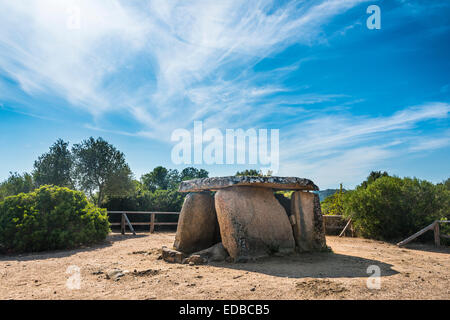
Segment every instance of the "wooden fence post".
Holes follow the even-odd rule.
[[[122,213],[121,218],[121,234],[124,235],[125,233],[125,217],[124,213]]]
[[[150,232],[150,233],[154,233],[155,221],[155,213],[152,213],[151,216]]]
[[[440,246],[440,232],[439,223],[437,220],[434,227],[434,236],[435,246],[438,247]]]
[[[155,232],[155,227],[158,225],[178,225],[178,222],[160,222],[156,221],[156,217],[158,214],[165,215],[178,215],[179,217],[180,212],[158,212],[152,211],[154,212],[144,211],[108,211],[108,215],[113,214],[120,214],[120,222],[113,222],[109,224],[112,226],[120,226],[121,232],[124,236],[126,233],[127,224],[133,234],[136,234],[136,231],[134,229],[134,225],[139,226],[145,225],[149,225],[150,232],[153,233]],[[130,214],[137,214],[149,216],[149,222],[136,222],[132,223],[129,217]]]
[[[131,223],[126,214],[125,212],[123,215],[123,216],[130,229],[134,236],[135,234],[136,236],[136,233]]]
[[[352,222],[352,218],[350,218],[346,225],[339,235],[339,237],[342,237],[345,233],[345,232],[349,226],[350,226]],[[352,231],[352,235],[353,237],[353,233]]]

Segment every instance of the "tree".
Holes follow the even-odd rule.
[[[169,183],[169,176],[168,178],[169,171],[165,168],[161,166],[159,166],[149,173],[142,176],[141,180],[143,185],[149,190],[153,192],[158,189],[167,190]]]
[[[63,187],[74,188],[74,184],[72,179],[73,159],[72,155],[68,147],[70,143],[66,142],[59,138],[50,148],[49,152],[42,155],[35,161],[33,175],[37,186],[48,185],[53,185]]]
[[[132,173],[126,161],[123,153],[119,151],[113,146],[101,138],[95,139],[92,137],[78,144],[73,146],[72,151],[74,158],[74,171],[77,178],[77,183],[81,189],[88,193],[94,199],[94,192],[98,192],[95,196],[98,206],[100,206],[105,196],[111,196],[125,194],[133,190],[134,186],[132,182]]]
[[[372,171],[365,181],[360,185],[361,187],[366,188],[368,187],[368,185],[374,182],[378,179],[382,177],[389,177],[389,175],[385,170],[384,172],[378,171]]]
[[[209,174],[206,170],[202,169],[198,169],[191,167],[185,168],[180,174],[177,170],[167,169],[161,166],[157,166],[152,172],[146,174],[141,177],[141,182],[144,187],[148,190],[153,192],[156,190],[171,190],[178,189],[179,183],[182,181],[200,178],[207,178]]]
[[[209,172],[203,169],[197,169],[193,167],[190,167],[183,169],[180,175],[180,180],[183,181],[201,178],[208,178],[209,174]]]
[[[181,181],[181,176],[178,170],[174,169],[175,170],[169,169],[167,177],[168,179],[168,189],[170,190],[174,190],[178,189],[178,187]]]
[[[8,179],[4,181],[0,184],[0,201],[7,197],[17,195],[21,193],[28,193],[34,190],[35,187],[32,175],[25,173],[21,176],[18,172],[14,173],[10,172],[10,175]]]
[[[440,214],[441,218],[446,220],[450,219],[450,179],[449,177],[446,181],[437,184],[436,187],[438,191],[438,201],[442,204],[442,208]],[[450,226],[449,224],[445,224],[441,226],[441,227],[443,231],[443,234],[450,234]]]
[[[237,172],[236,175],[237,176],[263,176],[262,172],[255,169],[252,169],[248,170],[248,169],[246,170],[241,172]]]

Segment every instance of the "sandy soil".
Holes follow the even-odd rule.
[[[30,255],[0,256],[0,299],[450,299],[450,248],[436,249],[432,246],[413,244],[405,248],[399,248],[394,245],[370,240],[350,238],[327,237],[327,243],[333,249],[333,253],[304,254],[280,258],[271,258],[256,262],[242,264],[220,263],[204,266],[195,266],[168,264],[158,258],[158,250],[163,245],[171,247],[175,233],[158,233],[154,234],[127,235],[111,234],[106,243],[90,248]],[[366,269],[371,265],[379,266],[381,271],[381,288],[369,290],[365,284],[369,276]],[[71,276],[69,266],[78,266],[81,277],[81,289],[69,290],[66,284]],[[105,272],[115,268],[129,272],[117,281],[107,278]]]

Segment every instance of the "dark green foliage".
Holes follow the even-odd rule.
[[[237,176],[263,176],[262,172],[258,170],[254,169],[250,169],[249,171],[248,169],[241,172],[237,172],[236,175]]]
[[[73,157],[68,146],[69,142],[65,142],[61,139],[58,139],[50,148],[49,152],[42,155],[35,161],[33,174],[35,182],[37,186],[48,185],[52,185],[64,187],[73,188],[74,184],[72,179],[73,161]]]
[[[133,195],[125,196],[116,196],[108,197],[104,203],[103,201],[103,207],[107,208],[110,211],[149,211],[172,212],[180,212],[184,199],[184,195],[174,190],[155,190],[154,192],[148,191],[138,192]]]
[[[361,186],[345,195],[345,216],[348,218],[352,217],[355,229],[363,237],[385,240],[400,239],[410,236],[434,221],[448,216],[449,212],[450,192],[442,185],[436,185],[423,180],[383,176],[368,184],[366,188]]]
[[[360,185],[361,187],[366,188],[372,183],[378,179],[382,177],[390,176],[389,175],[385,170],[384,172],[378,171],[372,171],[365,181]]]
[[[146,174],[141,177],[141,183],[145,189],[153,192],[156,190],[166,190],[177,189],[181,181],[182,181],[200,178],[207,178],[209,174],[206,170],[202,169],[198,169],[191,167],[186,168],[180,173],[176,170],[169,169],[169,170],[161,166],[159,166],[149,173]]]
[[[203,169],[197,169],[193,167],[190,167],[183,169],[181,173],[180,174],[180,181],[184,181],[189,180],[201,178],[208,178],[209,174],[209,172]]]
[[[102,206],[110,211],[147,211],[170,212],[180,212],[184,201],[185,195],[174,190],[156,190],[153,192],[147,190],[143,191],[139,191],[132,195],[128,196],[122,196],[108,197]],[[159,222],[176,222],[178,217],[175,215],[158,215],[155,219]],[[149,222],[150,218],[149,215],[134,215],[130,214],[129,217],[132,222]],[[120,222],[120,214],[110,214],[110,222]]]
[[[66,188],[51,186],[44,186],[28,194],[22,193],[16,196],[9,197],[0,203],[0,250],[10,252],[34,252],[50,250],[73,248],[94,243],[105,239],[109,231],[109,224],[106,210],[97,208],[89,202],[83,193]]]
[[[247,169],[239,173],[238,171],[235,175],[236,176],[255,176],[264,177],[268,177],[272,176],[272,171],[270,170],[269,169],[265,175],[262,170],[251,169]]]
[[[450,220],[450,178],[445,181],[436,185],[437,190],[438,190],[437,194],[438,200],[442,205],[438,215],[441,217],[441,220]],[[450,235],[450,223],[440,223],[440,234]],[[441,239],[441,243],[444,244],[450,245],[450,239]]]
[[[34,183],[33,178],[30,174],[26,173],[22,175],[15,173],[10,173],[10,177],[6,180],[0,184],[0,201],[9,196],[16,195],[20,193],[26,193],[32,191],[34,188]]]
[[[98,206],[100,206],[105,196],[125,195],[133,189],[132,177],[132,173],[126,161],[123,153],[119,151],[113,146],[101,138],[95,139],[91,137],[79,144],[74,145],[72,149],[75,161],[75,173],[79,187],[93,197],[95,192],[97,192],[96,197]]]
[[[209,174],[206,170],[190,167],[186,168],[179,173],[178,170],[172,170],[159,166],[149,173],[142,176],[140,182],[134,180],[134,192],[128,195],[108,196],[102,205],[110,211],[147,211],[170,212],[180,212],[184,201],[185,195],[177,191],[181,181],[199,178],[207,178]],[[157,217],[157,220],[161,222],[176,222],[177,216],[162,215]],[[131,215],[134,222],[148,222],[150,217],[143,215]],[[116,214],[111,214],[111,221],[117,222],[120,217]]]
[[[179,174],[177,170],[169,170],[161,166],[159,166],[149,173],[142,176],[141,179],[142,184],[147,190],[154,191],[158,189],[167,190],[170,186],[175,186],[179,183],[180,177],[179,179]]]

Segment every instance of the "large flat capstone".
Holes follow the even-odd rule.
[[[226,188],[238,186],[244,186],[259,187],[283,190],[303,190],[316,191],[320,189],[310,180],[302,178],[292,177],[270,177],[248,176],[231,176],[227,177],[218,177],[197,179],[184,181],[180,184],[179,191],[182,192],[197,192],[209,190],[214,191],[220,190]]]

